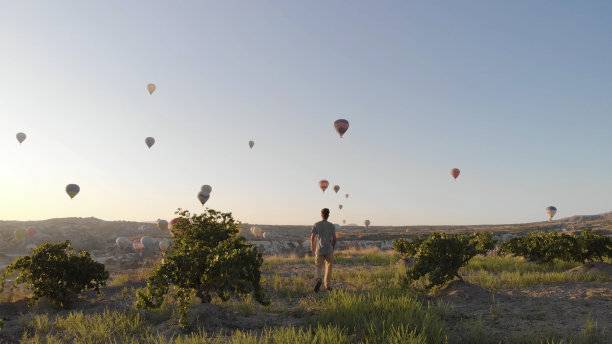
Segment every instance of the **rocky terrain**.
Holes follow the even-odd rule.
[[[161,251],[156,243],[163,240],[172,240],[169,231],[160,231],[155,224],[150,222],[106,221],[91,217],[89,218],[59,218],[40,221],[0,221],[0,270],[17,257],[27,254],[29,247],[45,242],[58,242],[69,240],[76,249],[88,250],[97,261],[104,263],[111,272],[141,267],[149,260],[158,256]],[[457,226],[371,226],[367,228],[360,226],[344,226],[337,232],[339,249],[358,247],[377,247],[381,249],[389,249],[396,238],[415,236],[437,231],[452,233],[464,233],[476,231],[493,231],[498,240],[504,241],[532,230],[554,230],[564,232],[578,231],[585,228],[591,228],[609,235],[612,234],[612,212],[598,215],[575,216],[552,221],[520,224]],[[276,254],[304,256],[309,254],[311,226],[295,226],[242,224],[242,234],[249,241],[257,245],[258,249],[265,255],[272,255]],[[154,247],[137,252],[132,248],[120,249],[115,244],[115,238],[123,236],[133,240],[146,236],[152,237],[155,241]],[[37,233],[19,240],[14,233],[29,228],[34,228]],[[258,228],[259,236],[252,233],[251,228]]]

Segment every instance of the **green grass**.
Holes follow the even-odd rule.
[[[84,343],[103,343],[111,341],[127,342],[150,334],[150,328],[138,313],[127,311],[111,311],[107,309],[103,313],[95,314],[85,314],[81,312],[71,312],[65,317],[58,316],[52,321],[47,314],[34,316],[30,319],[23,320],[23,324],[26,330],[22,339],[21,343],[39,343],[47,341],[56,342]],[[32,332],[32,336],[27,334]]]
[[[606,277],[605,275],[589,273],[578,274],[558,272],[534,272],[526,273],[514,272],[490,273],[484,271],[474,275],[463,275],[463,279],[468,282],[478,285],[490,290],[507,289],[517,289],[549,284],[554,284],[578,282],[590,282],[595,281],[599,282],[608,281],[612,281],[612,277]]]
[[[517,257],[499,257],[496,256],[492,257],[473,257],[466,266],[459,271],[462,272],[473,272],[484,271],[497,273],[506,272],[519,272],[523,273],[534,272],[563,272],[580,265],[580,263],[572,262],[555,261],[550,263],[542,264],[533,263]]]
[[[399,341],[409,343],[446,343],[447,340],[441,315],[441,311],[438,307],[426,306],[417,298],[416,294],[397,289],[387,289],[368,293],[353,293],[342,291],[330,293],[318,318],[318,324],[323,325],[330,324],[342,328],[348,329],[349,333],[356,334],[362,343],[393,343]]]

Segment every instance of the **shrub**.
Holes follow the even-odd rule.
[[[41,297],[48,297],[55,307],[64,308],[70,305],[75,295],[85,290],[93,289],[99,292],[99,288],[105,285],[109,275],[103,264],[93,261],[89,252],[80,249],[76,256],[69,240],[56,244],[44,243],[33,249],[31,255],[18,258],[7,267],[2,276],[0,292],[4,289],[6,278],[16,272],[20,272],[11,288],[15,288],[20,284],[25,284],[32,292],[31,304],[36,303]]]
[[[597,260],[603,261],[607,257],[612,257],[612,239],[599,234],[593,234],[590,229],[585,229],[578,235],[560,234],[554,231],[544,232],[529,232],[527,236],[510,239],[502,244],[499,251],[500,255],[510,254],[523,257],[530,261],[540,263],[547,263],[556,260],[585,263]]]
[[[483,254],[494,248],[495,242],[491,233],[476,233],[469,236],[461,235],[447,235],[444,233],[433,233],[428,237],[423,237],[410,241],[403,239],[394,240],[393,248],[405,257],[414,257],[414,264],[407,271],[407,279],[413,281],[425,277],[428,282],[426,287],[430,288],[437,285],[441,285],[457,277],[462,279],[458,273],[459,269],[467,264],[469,260],[478,254]]]
[[[269,304],[260,284],[260,268],[263,262],[263,258],[254,245],[246,242],[244,238],[238,236],[240,223],[234,220],[231,213],[223,213],[210,209],[199,215],[180,210],[176,211],[184,220],[175,225],[174,245],[171,250],[163,253],[161,263],[155,266],[148,278],[146,288],[138,291],[137,308],[159,308],[172,285],[175,289],[178,300],[179,323],[183,327],[188,326],[187,314],[189,310],[191,297],[193,293],[204,303],[211,302],[213,292],[224,301],[229,300],[231,293],[246,294],[252,293],[255,300],[262,304]]]

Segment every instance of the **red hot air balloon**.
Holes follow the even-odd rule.
[[[460,173],[460,170],[457,168],[453,168],[451,171],[451,173],[452,177],[456,180]]]
[[[334,127],[340,136],[342,138],[344,134],[345,134],[349,127],[349,123],[347,120],[343,119],[339,119],[334,122]]]
[[[26,234],[30,237],[32,237],[36,235],[37,231],[37,229],[32,227],[30,227],[26,229]]]
[[[319,181],[319,186],[322,190],[324,193],[325,191],[328,187],[329,186],[329,182],[327,180],[323,179]]]
[[[349,198],[349,194],[345,194],[345,198]]]

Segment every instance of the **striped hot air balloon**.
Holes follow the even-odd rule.
[[[451,171],[451,173],[452,177],[456,180],[460,173],[460,170],[457,168],[453,168]]]
[[[329,182],[327,180],[323,179],[319,181],[319,186],[322,190],[324,193],[325,191],[328,187],[329,186]]]
[[[142,243],[140,239],[137,239],[133,241],[132,245],[134,250],[139,251],[144,250],[145,248],[144,244]]]
[[[334,127],[340,136],[342,138],[344,134],[345,134],[349,127],[349,123],[347,120],[343,119],[339,119],[334,122]]]

